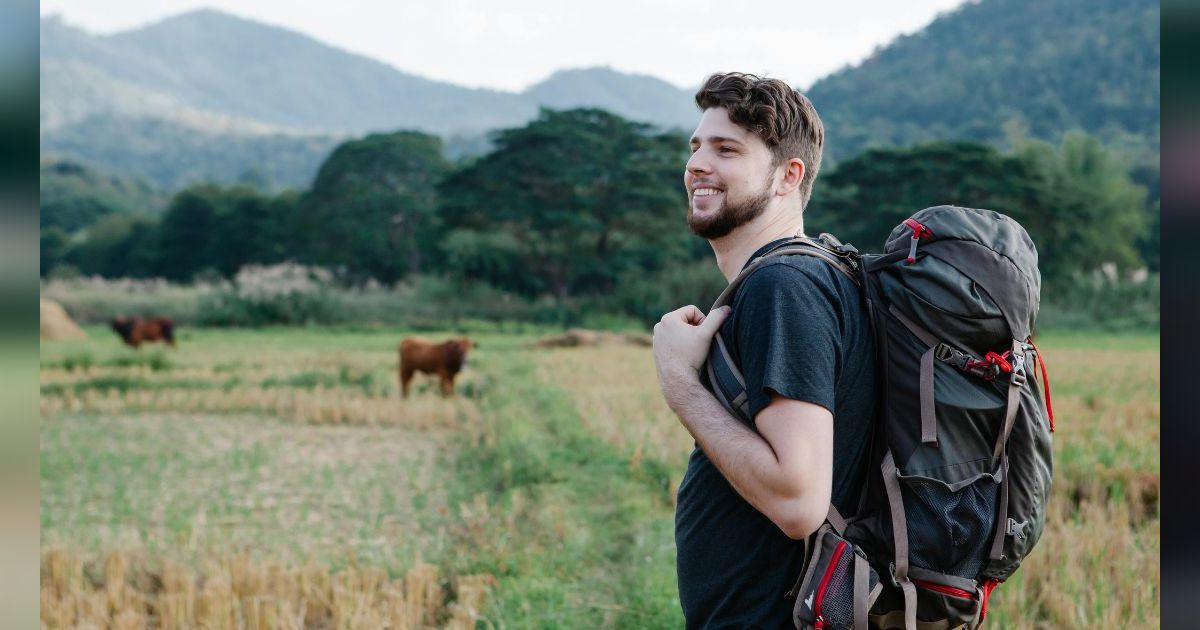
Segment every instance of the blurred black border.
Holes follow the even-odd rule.
[[[1200,371],[1196,366],[1198,347],[1195,327],[1200,311],[1200,260],[1195,256],[1200,242],[1200,108],[1200,75],[1195,64],[1200,60],[1200,7],[1189,1],[1171,0],[1164,2],[1161,22],[1162,46],[1162,222],[1161,383],[1162,417],[1160,445],[1162,482],[1161,503],[1161,529],[1162,628],[1194,628],[1197,620],[1190,604],[1200,590],[1200,539],[1196,539],[1196,525],[1200,507],[1191,480],[1197,475],[1194,463],[1200,456],[1200,427],[1192,380]]]
[[[0,603],[5,627],[39,628],[40,579],[39,490],[40,417],[37,394],[39,350],[37,297],[38,286],[39,42],[39,4],[31,0],[5,0],[0,6],[0,305],[0,435],[0,562],[5,569],[0,574]]]

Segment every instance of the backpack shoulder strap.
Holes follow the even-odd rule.
[[[805,255],[823,260],[860,287],[862,283],[858,273],[861,266],[859,252],[851,245],[845,245],[829,233],[823,233],[816,239],[805,236],[797,236],[777,245],[751,261],[729,284],[718,297],[710,310],[731,304],[740,285],[755,271],[759,269],[772,258],[791,255]]]

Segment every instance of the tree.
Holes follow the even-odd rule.
[[[178,281],[190,280],[194,274],[204,269],[217,267],[218,222],[218,206],[221,195],[220,189],[210,184],[186,188],[175,195],[161,223],[158,271],[166,278]]]
[[[866,251],[880,251],[892,229],[916,211],[926,207],[945,204],[994,209],[1022,220],[1038,203],[1037,179],[1020,160],[1002,155],[988,146],[971,142],[934,142],[907,148],[870,150],[839,165],[833,173],[818,179],[812,203],[806,213],[806,230],[811,233],[828,231]]]
[[[1069,133],[1059,150],[1042,141],[1022,140],[1013,156],[1006,156],[985,145],[969,142],[938,142],[906,148],[871,150],[839,165],[833,173],[819,181],[806,222],[810,232],[829,231],[867,251],[880,251],[888,233],[905,218],[925,207],[944,204],[993,209],[1008,215],[1024,225],[1038,249],[1042,276],[1052,282],[1112,261],[1123,268],[1141,263],[1134,248],[1143,231],[1145,189],[1132,183],[1121,164],[1092,137]]]
[[[120,213],[107,215],[86,230],[86,238],[71,249],[68,258],[82,273],[113,277],[136,276],[142,277],[150,275],[157,253],[157,218],[145,215]]]
[[[435,251],[439,234],[436,185],[450,167],[442,155],[441,141],[437,137],[417,132],[403,131],[389,134],[375,134],[339,145],[322,166],[310,192],[300,204],[293,226],[302,245],[304,258],[313,263],[344,268],[353,276],[393,281],[411,273],[420,273],[424,261]]]
[[[501,131],[494,137],[495,150],[455,174],[441,186],[443,218],[451,232],[447,239],[447,258],[468,273],[529,294],[550,293],[561,307],[576,292],[602,292],[610,289],[621,274],[632,269],[657,270],[672,255],[687,255],[689,237],[683,217],[686,201],[680,178],[686,157],[686,141],[678,135],[655,133],[651,128],[597,109],[541,110],[539,117],[525,127]]]
[[[1097,139],[1080,132],[1066,134],[1058,149],[1043,141],[1030,141],[1017,148],[1018,156],[1028,167],[1042,178],[1042,211],[1023,220],[1039,247],[1040,262],[1045,276],[1063,277],[1073,272],[1095,270],[1105,263],[1115,263],[1122,270],[1143,265],[1136,246],[1147,230],[1146,189],[1130,180],[1126,165],[1102,147]]]
[[[271,198],[250,187],[240,186],[222,191],[215,201],[218,213],[219,232],[222,236],[214,254],[217,268],[225,277],[232,277],[244,265],[254,263],[262,264],[282,261],[284,256],[279,225],[279,220],[274,211],[277,206]]]
[[[65,262],[70,247],[68,234],[59,226],[42,227],[40,234],[40,275],[45,278],[56,267]]]

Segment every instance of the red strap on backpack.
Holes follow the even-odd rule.
[[[1051,401],[1050,387],[1048,377],[1047,368],[1044,356],[1036,346],[1030,337],[1029,342],[1037,354],[1037,359],[1041,369],[1044,391],[1044,395],[1048,412],[1051,432],[1055,432],[1055,427],[1054,416]]]
[[[980,613],[980,621],[983,621],[986,616],[989,598],[992,592],[1000,583],[999,579],[991,578],[986,580],[985,580],[981,587],[982,593],[982,597]]]

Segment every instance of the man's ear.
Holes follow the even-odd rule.
[[[783,177],[777,189],[777,193],[782,196],[789,194],[797,189],[803,180],[806,170],[806,166],[802,160],[798,158],[791,158],[781,166],[784,168]]]

